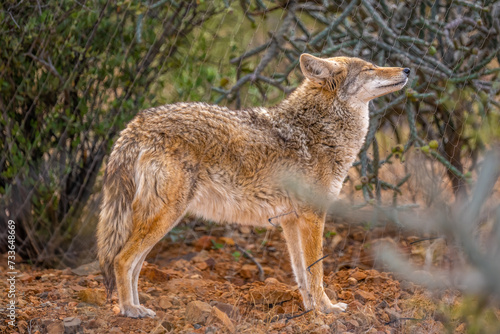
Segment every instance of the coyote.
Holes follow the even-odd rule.
[[[188,212],[216,222],[269,227],[268,219],[277,216],[287,244],[295,277],[306,309],[317,309],[326,313],[346,310],[347,305],[343,303],[332,303],[323,290],[323,267],[320,263],[310,266],[322,257],[322,244],[326,209],[304,200],[284,186],[283,179],[290,175],[299,176],[316,190],[334,200],[338,196],[347,173],[364,142],[369,122],[368,104],[370,100],[402,88],[408,80],[410,69],[395,67],[382,68],[357,58],[339,57],[323,59],[302,53],[299,65],[306,80],[283,101],[272,108],[261,107],[239,110],[201,103],[180,103],[148,109],[139,113],[121,133],[112,150],[105,173],[102,206],[97,231],[98,255],[109,297],[116,284],[121,314],[130,317],[155,317],[155,312],[140,305],[137,288],[139,274],[146,255]]]

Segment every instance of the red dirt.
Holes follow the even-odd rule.
[[[71,270],[39,269],[26,265],[20,265],[16,284],[18,309],[15,329],[10,326],[2,313],[0,332],[15,333],[90,333],[321,333],[440,333],[453,326],[458,333],[466,329],[461,323],[448,324],[437,309],[439,301],[423,288],[406,281],[399,281],[392,273],[384,272],[376,261],[372,251],[379,242],[389,242],[418,262],[423,262],[419,249],[426,246],[425,241],[411,246],[409,242],[420,237],[400,235],[396,229],[380,228],[369,230],[362,227],[328,223],[324,240],[326,257],[322,262],[324,266],[326,291],[331,298],[349,305],[346,313],[327,315],[315,312],[304,313],[300,295],[295,284],[285,245],[279,229],[254,229],[246,227],[221,226],[190,221],[174,230],[152,252],[143,267],[139,283],[140,298],[142,303],[156,312],[156,319],[130,319],[117,315],[116,292],[110,304],[105,302],[103,280],[100,274],[89,269],[78,275]],[[260,281],[257,265],[237,250],[238,246],[248,251],[263,268],[265,281]],[[2,300],[7,300],[7,278],[4,266],[0,283]],[[457,294],[448,293],[446,301],[450,305],[458,302]]]

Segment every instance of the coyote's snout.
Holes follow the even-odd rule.
[[[288,191],[282,181],[285,175],[300,175],[301,179],[333,199],[338,195],[347,172],[363,144],[368,126],[368,102],[372,99],[400,89],[406,84],[410,70],[401,68],[381,68],[360,59],[343,57],[320,59],[304,53],[300,59],[300,67],[306,79],[290,96],[275,107],[267,108],[254,108],[236,111],[222,107],[200,103],[181,103],[148,109],[139,113],[121,133],[114,146],[107,165],[103,190],[103,199],[97,233],[99,258],[108,293],[112,293],[116,281],[121,313],[130,317],[154,316],[155,312],[140,305],[137,288],[139,273],[145,257],[155,244],[178,223],[187,212],[218,222],[268,226],[268,218],[281,216],[272,223],[280,223],[289,249],[293,269],[306,309],[316,308],[324,312],[343,311],[347,305],[343,303],[333,304],[323,290],[323,268],[320,263],[310,266],[322,257],[322,241],[326,209],[304,200],[297,192]],[[282,215],[292,211],[296,214]]]

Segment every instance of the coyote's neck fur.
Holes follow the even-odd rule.
[[[321,179],[324,186],[329,188],[330,195],[337,196],[349,168],[355,160],[356,156],[363,144],[367,133],[369,121],[368,103],[354,99],[344,98],[338,90],[330,91],[306,79],[289,97],[276,106],[269,109],[269,114],[276,130],[283,139],[287,142],[287,146],[301,153],[302,157],[307,159],[313,169],[320,174],[312,176]]]

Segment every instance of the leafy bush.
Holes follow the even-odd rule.
[[[40,3],[18,1],[4,1],[0,6],[1,35],[0,42],[0,108],[2,112],[0,138],[0,187],[2,224],[8,218],[16,221],[19,254],[37,263],[54,264],[63,254],[70,240],[77,232],[76,225],[87,201],[95,191],[93,187],[116,134],[137,111],[149,107],[152,100],[163,91],[162,75],[177,62],[176,55],[178,48],[187,42],[191,31],[225,8],[222,4],[199,4],[195,1],[160,1],[148,7],[145,3],[130,1],[115,2],[100,0],[79,2],[63,0]],[[6,251],[3,242],[7,238],[1,237],[0,251]]]

